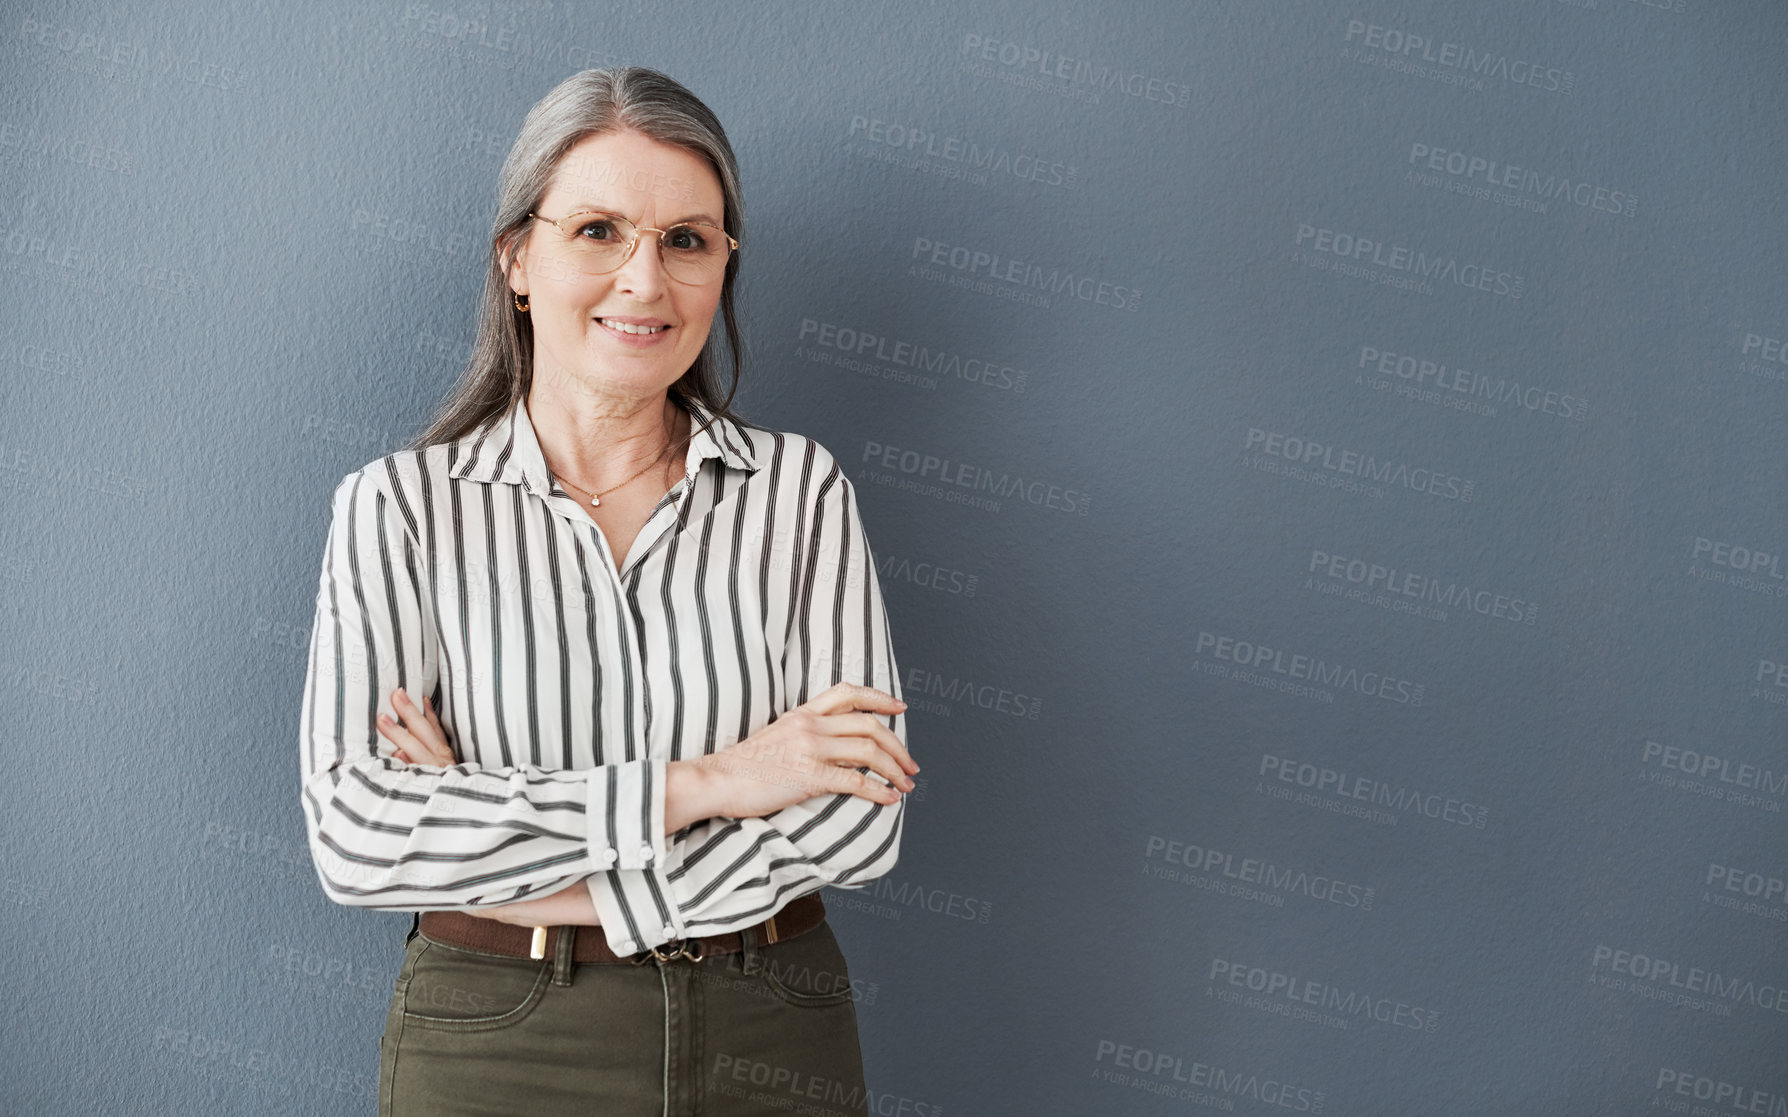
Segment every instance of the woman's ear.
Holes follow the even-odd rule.
[[[507,284],[515,295],[528,295],[528,281],[525,249],[523,245],[524,235],[521,230],[515,230],[500,239],[497,248],[499,265],[504,269]]]

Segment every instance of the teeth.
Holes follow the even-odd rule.
[[[623,333],[634,334],[649,334],[660,332],[668,327],[662,326],[650,327],[630,324],[604,319],[597,320],[607,327]]]

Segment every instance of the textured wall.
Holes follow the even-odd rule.
[[[896,872],[868,892],[829,895],[851,962],[878,1115],[1275,1113],[1396,1114],[1786,1113],[1788,790],[1788,546],[1781,421],[1788,404],[1788,208],[1783,204],[1786,8],[1773,0],[1497,0],[1490,2],[552,4],[507,5],[402,3],[191,6],[25,3],[0,22],[0,601],[0,734],[4,734],[0,1106],[6,1113],[370,1113],[378,1036],[409,917],[331,906],[313,879],[296,790],[297,702],[332,484],[412,433],[464,360],[497,168],[528,106],[574,69],[631,62],[667,69],[716,108],[742,157],[751,232],[743,255],[752,419],[816,436],[850,466],[881,566],[923,780]]]

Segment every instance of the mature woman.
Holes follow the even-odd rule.
[[[479,332],[470,367],[417,443],[346,476],[335,492],[302,713],[303,804],[318,875],[329,899],[352,906],[415,911],[381,1046],[380,1114],[735,1114],[867,1111],[850,980],[818,891],[863,885],[895,864],[912,762],[884,605],[851,484],[830,452],[809,437],[752,426],[731,410],[741,356],[733,293],[744,226],[735,157],[715,116],[679,83],[648,69],[579,72],[533,107],[503,167]],[[719,309],[733,376],[724,393],[712,320]]]

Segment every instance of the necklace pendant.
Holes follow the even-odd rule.
[[[600,502],[599,496],[592,496],[591,502],[592,506],[599,506]]]

